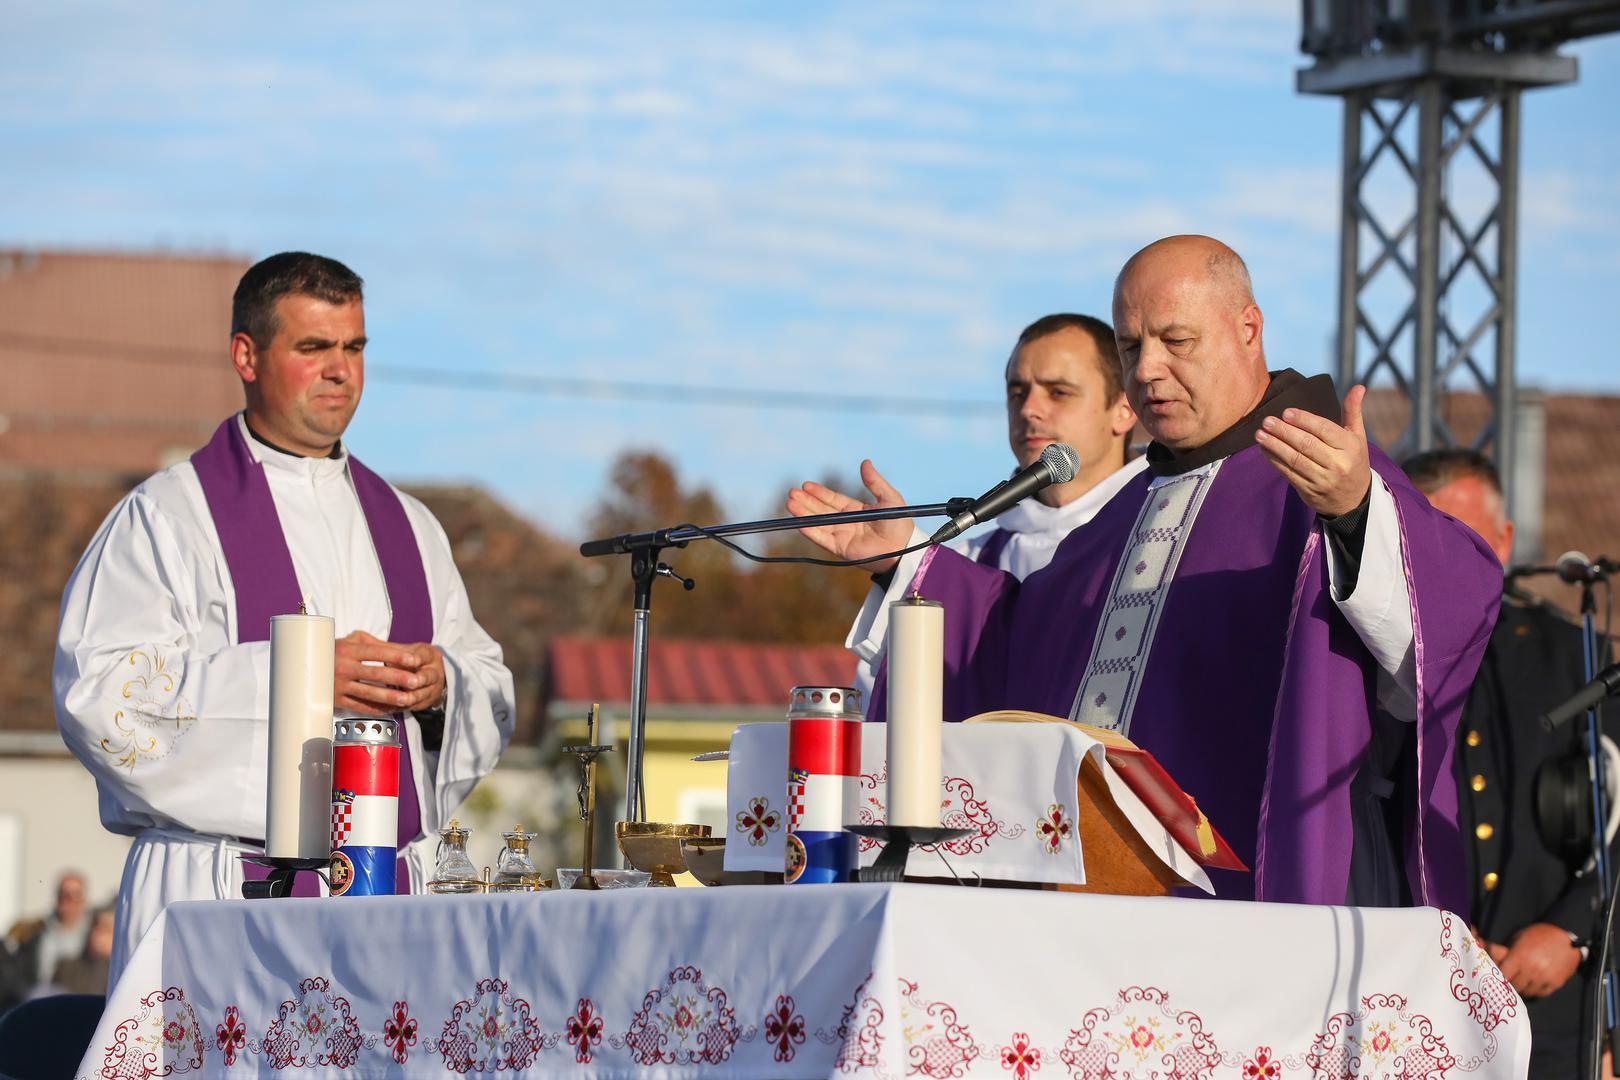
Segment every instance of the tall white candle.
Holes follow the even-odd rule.
[[[330,856],[331,774],[335,649],[334,622],[330,617],[299,614],[271,617],[266,853],[273,857],[326,859]]]
[[[943,605],[914,595],[891,604],[888,637],[888,715],[887,719],[888,825],[939,828],[942,793],[941,749],[943,658]]]

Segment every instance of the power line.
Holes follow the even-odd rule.
[[[468,370],[372,362],[367,365],[367,381],[489,392],[522,393],[536,396],[609,401],[641,401],[740,408],[925,416],[956,416],[1000,412],[1000,403],[989,399],[956,399],[909,396],[859,394],[555,376],[493,370]],[[215,367],[225,362],[220,352],[193,348],[138,345],[0,331],[0,350],[99,356],[118,361],[181,367]]]

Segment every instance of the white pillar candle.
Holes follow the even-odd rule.
[[[888,637],[887,795],[890,826],[939,828],[942,794],[941,740],[942,731],[943,607],[938,603],[915,595],[891,604]]]
[[[330,617],[298,614],[271,617],[266,853],[272,857],[325,859],[330,856],[331,776],[335,650],[334,623]]]

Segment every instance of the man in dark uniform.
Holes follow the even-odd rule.
[[[1503,973],[1525,999],[1533,1033],[1530,1077],[1573,1077],[1579,1074],[1584,1011],[1595,972],[1586,959],[1599,922],[1597,876],[1579,869],[1586,857],[1559,851],[1544,839],[1535,819],[1536,774],[1547,761],[1584,752],[1584,724],[1577,722],[1549,734],[1537,719],[1585,683],[1581,629],[1544,604],[1510,595],[1505,598],[1488,648],[1463,713],[1455,764],[1459,793],[1459,826],[1465,842],[1471,892],[1469,918]],[[1513,525],[1505,516],[1497,471],[1487,458],[1473,450],[1447,449],[1420,454],[1404,463],[1404,471],[1436,507],[1478,531],[1505,564],[1511,551]]]

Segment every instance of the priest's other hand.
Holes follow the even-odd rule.
[[[912,526],[909,520],[897,519],[841,525],[804,528],[799,531],[813,542],[836,557],[846,559],[860,559],[904,548],[911,535]],[[786,506],[792,515],[801,516],[857,510],[871,506],[884,507],[904,505],[904,498],[885,479],[869,459],[863,461],[860,470],[862,480],[875,501],[868,504],[812,481],[790,490]],[[865,564],[867,572],[882,574],[897,565],[898,558]]]
[[[1267,418],[1255,438],[1273,466],[1283,475],[1311,508],[1324,517],[1335,518],[1357,508],[1369,493],[1371,481],[1368,444],[1361,410],[1366,388],[1360,385],[1351,388],[1344,401],[1344,427],[1317,415],[1297,409],[1288,409],[1279,417]]]
[[[442,702],[446,690],[442,656],[437,648],[429,644],[398,644],[385,641],[363,631],[356,631],[335,642],[334,707],[338,710],[367,715],[384,715],[394,712],[431,708]]]
[[[1519,930],[1508,943],[1505,957],[1497,961],[1502,974],[1525,998],[1543,997],[1556,991],[1575,973],[1581,961],[1580,950],[1572,943],[1568,932],[1556,925],[1547,923],[1533,923]]]

